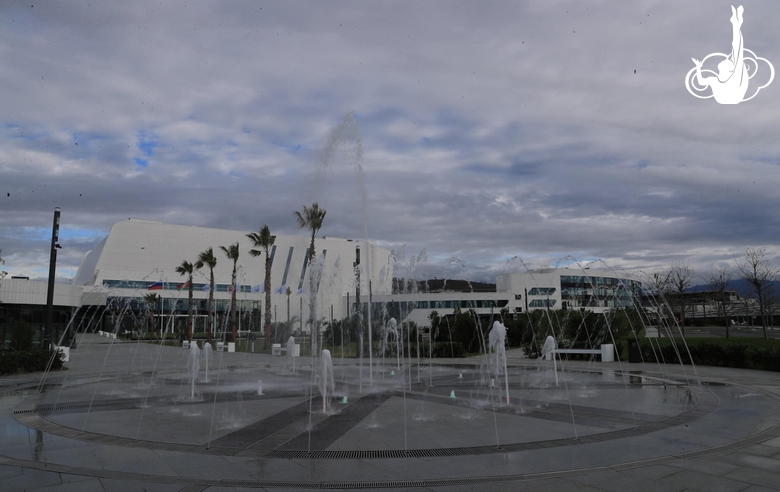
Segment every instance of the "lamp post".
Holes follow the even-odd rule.
[[[57,251],[61,246],[57,243],[58,239],[61,209],[56,206],[54,213],[50,254],[49,274],[48,278],[47,297],[45,327],[43,349],[48,350],[52,350],[53,324],[53,304]],[[67,332],[62,342],[66,345],[70,344]]]

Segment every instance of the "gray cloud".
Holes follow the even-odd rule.
[[[347,144],[336,151],[327,173],[320,172],[320,152],[347,112],[354,112],[362,139],[368,236],[383,246],[404,252],[404,262],[424,251],[429,276],[455,275],[451,257],[462,259],[473,280],[489,280],[505,269],[522,268],[515,256],[534,266],[553,264],[564,257],[600,258],[620,269],[652,269],[687,260],[702,271],[740,254],[746,246],[765,246],[776,256],[780,147],[776,139],[778,92],[771,85],[754,100],[731,108],[691,97],[682,84],[692,58],[731,48],[728,3],[542,2],[361,2],[357,1],[260,3],[156,2],[103,3],[46,1],[3,6],[0,18],[0,141],[0,242],[9,272],[45,276],[52,209],[63,208],[63,245],[57,274],[66,277],[115,222],[134,216],[185,224],[256,231],[264,223],[279,233],[298,233],[291,212],[316,199],[329,211],[322,235],[364,238],[360,183]],[[747,47],[776,63],[780,62],[780,40],[775,23],[780,7],[768,1],[747,5],[743,30]]]

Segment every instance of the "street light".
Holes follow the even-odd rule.
[[[52,350],[53,323],[53,307],[54,287],[57,253],[57,249],[62,249],[58,242],[58,238],[61,208],[55,207],[54,212],[50,253],[50,259],[47,292],[46,317],[43,346],[45,350]],[[64,345],[69,345],[69,338],[66,331],[63,340]]]

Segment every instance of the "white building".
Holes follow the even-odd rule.
[[[143,297],[154,292],[162,298],[157,314],[174,321],[179,328],[186,322],[188,303],[187,278],[174,271],[183,261],[196,262],[200,253],[211,247],[217,260],[214,293],[219,331],[225,329],[231,294],[232,263],[219,247],[239,243],[239,258],[237,265],[237,304],[240,331],[261,331],[264,309],[270,310],[273,322],[284,323],[290,318],[294,322],[290,329],[308,331],[308,327],[299,321],[309,319],[309,274],[307,261],[310,239],[307,235],[291,236],[277,235],[271,251],[271,306],[265,306],[264,281],[264,256],[254,257],[249,254],[252,244],[246,232],[166,224],[158,221],[131,219],[114,224],[106,238],[84,257],[71,286],[57,285],[54,304],[70,312],[80,305],[83,319],[99,311],[102,329],[111,329],[113,320],[123,318],[122,329],[139,329],[144,311],[148,309]],[[392,311],[399,320],[406,319],[424,327],[432,310],[443,316],[452,313],[456,307],[462,311],[473,309],[479,316],[493,316],[503,311],[515,315],[538,309],[585,309],[602,312],[611,308],[632,306],[641,292],[639,282],[599,270],[548,269],[500,275],[497,279],[495,292],[452,292],[397,294],[392,292],[393,257],[390,251],[359,241],[322,237],[315,240],[319,278],[316,305],[318,319],[341,319],[354,312],[356,289],[360,289],[360,302],[365,304],[371,294],[373,316]],[[25,307],[45,304],[46,283],[20,280],[5,280],[1,294],[5,306],[0,314],[0,326],[24,317]],[[197,332],[206,328],[209,272],[207,267],[195,272],[193,279],[193,301]],[[37,330],[40,315],[36,314],[29,318]],[[122,318],[122,309],[133,314]],[[361,277],[358,285],[356,270]]]
[[[46,307],[48,282],[32,281],[24,277],[0,279],[0,350],[16,350],[14,337],[19,325],[32,332],[34,343],[39,343],[44,337],[43,328],[46,315]],[[64,284],[54,284],[52,322],[57,332],[61,334],[64,328],[82,302],[82,288]]]
[[[523,305],[527,311],[541,308],[560,309],[585,309],[599,313],[613,308],[639,306],[641,295],[641,282],[623,276],[619,276],[607,270],[574,269],[561,268],[536,270],[523,273],[502,274],[497,279],[497,292],[511,292],[524,299]]]
[[[599,313],[618,307],[639,307],[641,298],[641,284],[637,281],[619,276],[605,270],[573,270],[563,269],[545,269],[500,275],[496,282],[496,292],[449,292],[372,295],[372,311],[376,313],[383,310],[403,320],[413,322],[420,326],[430,325],[429,316],[433,310],[441,316],[452,314],[456,308],[462,311],[472,310],[480,317],[497,316],[502,310],[512,316],[540,309],[584,309]],[[345,298],[341,300],[345,306],[354,301]]]
[[[429,316],[431,312],[435,311],[441,316],[452,314],[456,308],[463,312],[472,310],[480,317],[496,316],[505,309],[512,314],[523,312],[522,301],[513,294],[505,292],[439,292],[435,293],[397,294],[372,295],[372,317],[384,311],[388,317],[394,317],[401,320],[415,323],[419,326],[430,326]],[[351,304],[355,299],[346,299],[342,302]]]
[[[239,256],[237,264],[238,311],[258,316],[266,309],[264,292],[265,256],[253,257],[248,253],[253,246],[246,232],[166,224],[158,221],[130,219],[115,224],[105,239],[94,249],[86,254],[72,283],[83,288],[82,298],[85,304],[106,304],[115,299],[135,299],[140,302],[145,294],[155,292],[164,299],[161,310],[165,312],[176,311],[179,316],[186,316],[188,291],[184,284],[187,279],[174,271],[183,261],[196,262],[200,253],[211,247],[218,262],[214,270],[216,310],[222,313],[227,312],[231,294],[231,277],[233,264],[219,247],[239,243]],[[345,316],[341,299],[347,292],[354,293],[356,281],[354,265],[359,255],[362,292],[368,295],[367,266],[371,265],[371,283],[374,289],[389,291],[392,284],[391,275],[384,273],[389,271],[390,251],[370,245],[367,249],[365,241],[324,237],[315,240],[315,250],[321,270],[316,306],[318,318],[337,319]],[[306,320],[309,316],[309,286],[307,260],[311,237],[276,235],[271,252],[271,305],[272,321],[287,322],[288,302],[291,316]],[[209,268],[205,267],[195,273],[193,279],[193,295],[196,312],[205,319],[209,280]]]

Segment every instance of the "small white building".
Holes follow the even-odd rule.
[[[498,316],[504,310],[513,315],[523,312],[522,301],[512,293],[502,292],[439,292],[435,293],[393,294],[372,295],[372,317],[385,313],[387,317],[393,317],[406,322],[413,322],[420,326],[430,326],[430,315],[434,310],[441,316],[452,314],[456,308],[463,312],[472,310],[480,317]],[[343,299],[345,305],[354,303],[354,297]]]
[[[523,298],[523,305],[526,311],[542,308],[559,309],[583,309],[599,313],[615,308],[640,307],[641,283],[625,276],[619,276],[608,270],[575,269],[561,268],[554,269],[550,268],[531,271],[524,273],[502,274],[497,279],[496,286],[497,292],[511,292]]]
[[[430,312],[435,311],[441,316],[452,314],[456,308],[462,311],[472,310],[480,317],[496,316],[502,312],[514,316],[540,309],[584,309],[598,313],[619,307],[640,307],[641,285],[638,281],[616,275],[606,270],[571,270],[564,268],[535,270],[524,273],[501,274],[496,280],[496,292],[476,292],[450,291],[431,293],[394,294],[372,295],[372,313],[378,313],[383,310],[404,321],[411,321],[420,326],[430,326]],[[345,307],[355,302],[353,297],[341,299]]]

